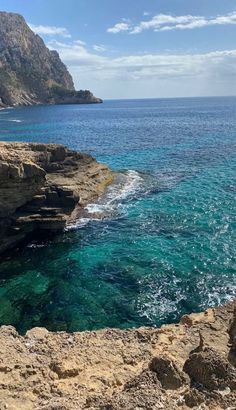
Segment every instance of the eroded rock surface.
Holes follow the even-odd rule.
[[[200,384],[210,390],[223,389],[229,388],[236,391],[236,368],[232,366],[226,358],[218,353],[216,349],[209,348],[205,348],[202,352],[193,353],[190,357],[186,362],[184,366],[184,370],[190,377],[193,382]]]
[[[3,326],[0,330],[0,409],[23,410],[59,410],[89,409],[98,410],[159,410],[193,409],[198,410],[219,410],[234,409],[236,404],[235,368],[228,360],[228,355],[231,348],[230,334],[235,317],[236,301],[224,307],[209,309],[204,313],[190,315],[179,324],[163,326],[159,329],[145,328],[126,330],[118,330],[106,329],[101,331],[76,333],[69,334],[64,332],[52,333],[44,329],[36,328],[29,331],[23,338],[10,326]]]
[[[92,103],[99,103],[103,101],[95,96],[89,91],[85,90],[76,91],[70,74],[56,51],[49,50],[45,45],[42,39],[31,30],[22,16],[15,13],[0,12],[0,107],[25,105],[44,104],[69,104]]]
[[[98,163],[91,156],[72,151],[60,145],[47,144],[15,143],[0,142],[0,253],[14,246],[32,232],[36,230],[41,231],[45,230],[56,231],[63,229],[75,211],[77,214],[82,206],[103,192],[105,188],[112,180],[112,173],[106,166]]]

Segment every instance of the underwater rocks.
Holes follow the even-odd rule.
[[[24,337],[19,335],[13,327],[3,325],[0,329],[0,408],[15,410],[28,409],[51,410],[55,409],[72,410],[78,409],[105,410],[132,410],[136,409],[151,410],[175,410],[179,409],[218,410],[234,409],[236,401],[236,367],[231,361],[232,337],[232,325],[235,321],[235,301],[223,307],[210,309],[203,313],[190,315],[178,324],[163,326],[159,329],[155,328],[145,328],[126,330],[105,329],[100,331],[69,333],[61,332],[53,333],[43,328],[35,328],[28,331]]]
[[[33,232],[45,231],[59,231],[63,229],[74,214],[78,214],[81,208],[88,202],[103,192],[105,188],[112,180],[112,172],[104,165],[100,164],[89,155],[72,151],[60,145],[44,144],[0,142],[0,253],[15,246]]]

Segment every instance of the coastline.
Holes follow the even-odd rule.
[[[118,8],[108,4],[69,2],[36,2],[29,7],[9,1],[5,11],[0,11],[0,122],[1,126],[0,157],[0,410],[236,410],[236,256],[235,247],[236,91],[234,87],[236,51],[232,42],[236,25],[236,11],[232,8],[224,9],[210,1],[196,7],[190,2],[165,8],[142,1],[136,8],[121,2]],[[127,98],[104,100],[97,97],[100,93],[112,97],[122,96]]]
[[[70,150],[61,145],[11,142],[0,142],[0,177],[1,185],[0,214],[1,240],[0,253],[13,248],[26,238],[29,234],[43,232],[60,232],[65,228],[74,212],[78,215],[85,205],[103,193],[108,185],[113,181],[113,175],[107,166],[99,163],[91,156]]]
[[[106,329],[99,331],[75,333],[49,332],[45,329],[30,329],[25,337],[20,337],[13,328],[4,326],[0,329],[1,345],[1,357],[2,361],[0,374],[2,386],[0,393],[0,404],[14,410],[33,409],[51,410],[58,409],[110,409],[117,410],[123,408],[129,410],[136,408],[164,409],[171,410],[182,408],[221,410],[231,408],[235,403],[235,377],[234,373],[235,361],[235,302],[221,308],[208,309],[206,313],[185,316],[179,324],[169,325],[159,328],[139,328],[127,330]],[[153,360],[158,356],[158,366],[166,371],[168,380],[160,381],[160,374],[153,367]],[[193,356],[197,361],[197,366],[191,361],[194,373],[190,375],[184,371],[185,363]],[[107,186],[97,180],[96,189],[98,195]],[[200,367],[208,375],[206,380],[195,369]],[[106,180],[108,184],[112,181],[114,174],[108,172]],[[199,353],[199,349],[205,353],[196,357],[191,352]],[[218,373],[224,375],[218,379],[213,375]],[[83,207],[87,204],[85,192]],[[96,161],[91,160],[93,165],[97,167]],[[89,175],[94,180],[94,172]],[[78,212],[82,210],[79,204]],[[88,169],[86,164],[85,173]]]

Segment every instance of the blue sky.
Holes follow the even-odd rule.
[[[90,89],[98,96],[104,98],[139,98],[226,95],[236,95],[236,1],[201,0],[34,0],[0,0],[0,10],[17,12],[23,15],[34,31],[41,35],[49,47],[57,50],[72,74],[77,88]]]

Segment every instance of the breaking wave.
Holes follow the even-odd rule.
[[[110,186],[108,188],[105,194],[100,197],[96,202],[89,204],[85,207],[82,217],[80,218],[74,223],[68,226],[67,229],[75,229],[83,227],[91,221],[97,221],[105,219],[111,219],[116,218],[122,216],[126,213],[126,207],[129,202],[136,198],[138,194],[141,190],[143,179],[138,172],[133,170],[130,170],[126,172],[118,175],[114,183]]]

